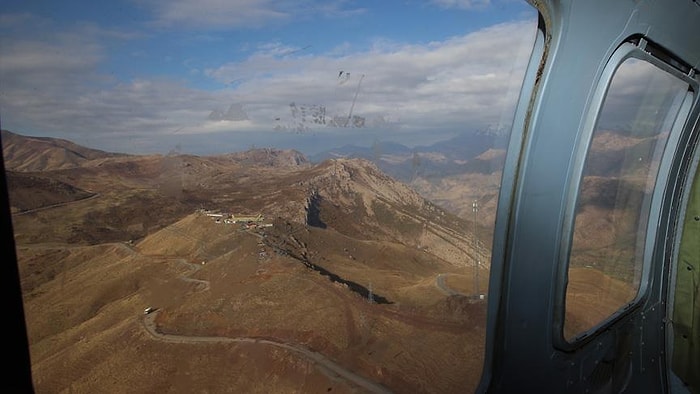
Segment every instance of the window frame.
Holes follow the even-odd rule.
[[[562,242],[559,248],[559,264],[555,288],[553,318],[553,343],[556,348],[566,351],[570,351],[580,347],[591,341],[599,333],[614,325],[639,309],[647,298],[651,285],[652,259],[656,246],[656,230],[661,222],[660,214],[670,175],[669,173],[679,141],[697,99],[698,84],[691,73],[687,74],[672,65],[676,60],[669,54],[661,58],[654,55],[666,53],[642,37],[629,37],[617,47],[606,63],[588,105],[588,109],[581,121],[574,154],[571,159],[562,226]],[[613,79],[621,65],[628,59],[639,59],[679,79],[688,85],[688,90],[681,103],[663,148],[649,207],[649,214],[644,239],[644,250],[642,258],[640,282],[635,297],[606,318],[570,339],[566,338],[564,334],[565,313],[571,250],[579,195],[581,189],[586,161],[593,139],[595,130]]]

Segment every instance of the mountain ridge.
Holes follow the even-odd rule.
[[[85,147],[64,139],[49,137],[32,137],[19,134],[3,129],[1,137],[5,165],[8,170],[29,172],[30,171],[39,171],[72,168],[78,167],[90,160],[105,158],[123,157],[127,154],[109,152]]]

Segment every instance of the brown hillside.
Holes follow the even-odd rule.
[[[42,171],[77,167],[90,160],[102,158],[124,156],[123,154],[111,153],[84,147],[65,140],[56,138],[23,136],[3,129],[1,133],[3,152],[6,169],[16,171]]]
[[[147,392],[352,392],[377,391],[442,393],[474,388],[480,375],[485,325],[485,303],[474,302],[460,292],[473,292],[469,267],[474,258],[473,241],[466,222],[442,210],[365,160],[334,160],[312,166],[280,152],[278,161],[180,155],[97,157],[72,167],[19,174],[17,193],[58,194],[61,189],[75,200],[51,204],[40,210],[13,215],[36,392],[128,392],[133,390]],[[261,217],[259,222],[233,222],[232,217]],[[439,287],[439,276],[448,275],[451,290]],[[92,198],[75,199],[82,189],[96,193]],[[146,306],[157,310],[144,316]],[[480,288],[486,289],[486,274]]]
[[[7,181],[11,204],[11,208],[13,212],[24,212],[33,210],[81,200],[95,196],[95,194],[90,192],[52,178],[20,172],[7,171]]]

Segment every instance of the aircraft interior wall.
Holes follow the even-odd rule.
[[[672,370],[683,382],[691,392],[696,393],[700,392],[700,337],[700,299],[699,295],[700,275],[700,171],[696,171],[683,224],[683,230],[679,253],[674,300],[673,321],[673,328],[674,332]]]

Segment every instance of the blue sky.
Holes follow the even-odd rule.
[[[536,12],[524,2],[509,0],[344,1],[198,0],[134,0],[130,1],[5,1],[0,9],[0,114],[3,128],[23,134],[66,138],[94,148],[135,153],[167,153],[175,147],[189,153],[206,154],[240,150],[255,146],[295,147],[308,153],[351,142],[367,146],[377,139],[398,141],[410,146],[446,139],[458,132],[506,127],[534,35]]]

